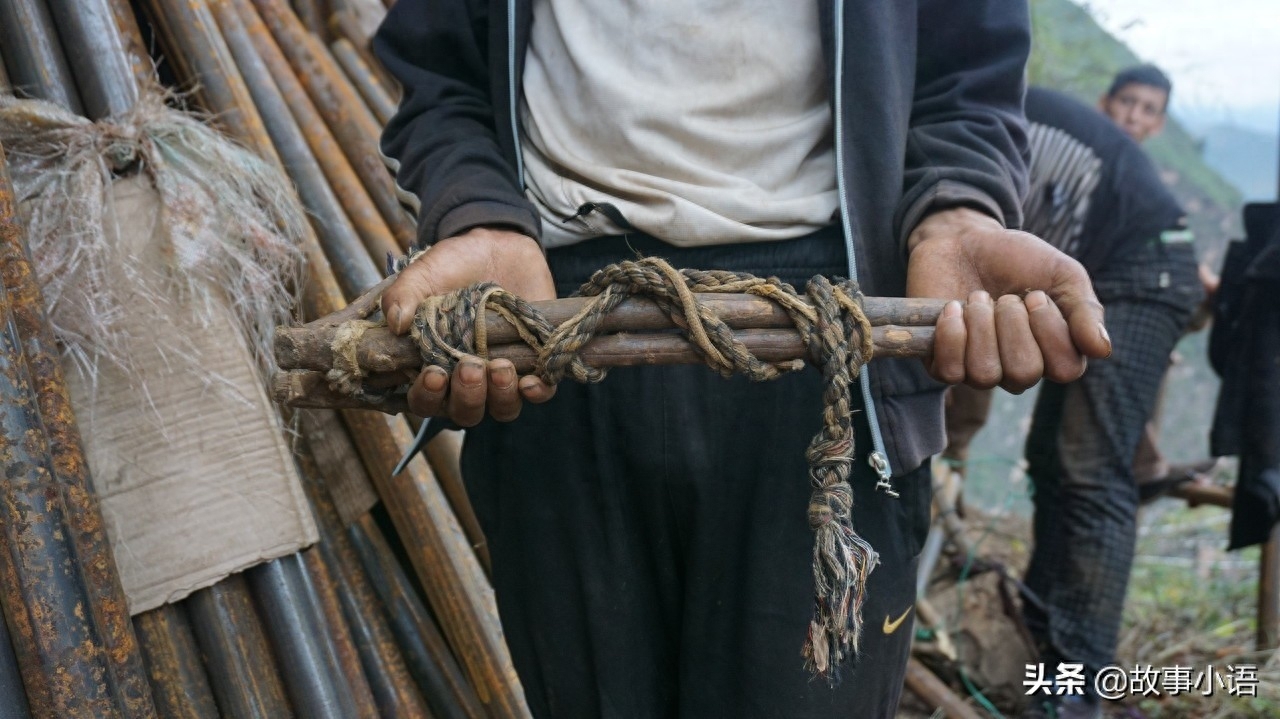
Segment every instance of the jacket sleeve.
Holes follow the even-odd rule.
[[[398,185],[412,195],[408,204],[418,204],[418,242],[421,247],[481,225],[504,225],[535,238],[541,233],[537,212],[523,195],[511,156],[514,146],[504,153],[496,128],[488,49],[490,38],[488,4],[483,0],[397,0],[372,40],[375,54],[404,89],[399,109],[383,132],[381,150],[396,174]]]
[[[956,206],[969,206],[984,211],[1013,229],[1022,223],[1021,207],[1027,181],[1026,119],[1023,113],[1024,73],[1030,45],[1029,15],[1026,0],[919,0],[916,81],[907,144],[903,194],[895,214],[895,229],[903,247],[910,232],[929,212]]]

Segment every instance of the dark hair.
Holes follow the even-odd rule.
[[[1107,93],[1107,97],[1114,97],[1121,89],[1130,84],[1139,84],[1154,87],[1163,91],[1166,95],[1166,107],[1168,103],[1168,97],[1171,93],[1172,85],[1168,77],[1156,66],[1149,64],[1145,64],[1126,68],[1116,74]]]

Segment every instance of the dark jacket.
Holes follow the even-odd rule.
[[[931,0],[880,2],[835,1],[821,4],[822,43],[833,86],[837,159],[847,244],[856,248],[857,278],[868,295],[901,296],[905,289],[906,259],[902,243],[916,223],[931,210],[960,205],[977,207],[1013,228],[1020,225],[1021,192],[1025,185],[1025,129],[1022,115],[1023,73],[1029,46],[1029,19],[1025,0]],[[376,54],[404,87],[404,99],[383,136],[383,153],[399,162],[398,183],[420,199],[420,240],[426,244],[482,224],[506,224],[537,238],[540,232],[538,215],[521,190],[515,105],[532,16],[532,0],[397,0],[373,41]],[[940,388],[915,361],[877,360],[871,365],[870,386],[889,461],[897,474],[912,469],[944,446]]]
[[[1096,159],[1096,186],[1086,199],[1088,205],[1076,246],[1060,248],[1083,264],[1091,276],[1168,231],[1186,228],[1185,213],[1142,148],[1095,108],[1059,92],[1034,86],[1027,91],[1025,107],[1028,122],[1065,132],[1065,145],[1045,148],[1070,159],[1070,163],[1056,156],[1050,161],[1033,162],[1032,192],[1044,195],[1027,197],[1025,228],[1049,240],[1055,234],[1045,226],[1045,215],[1070,218],[1070,208],[1061,204],[1069,198],[1068,186],[1082,184],[1083,176],[1062,169],[1073,165],[1084,173],[1089,159]],[[1042,182],[1041,174],[1052,171],[1061,173],[1058,182]],[[1033,143],[1032,154],[1040,152],[1040,146]]]
[[[1245,207],[1246,240],[1231,243],[1224,262],[1210,341],[1210,361],[1222,379],[1211,437],[1211,452],[1216,456],[1239,455],[1240,463],[1233,504],[1229,549],[1235,549],[1266,542],[1280,517],[1280,304],[1276,298],[1280,291],[1280,203],[1257,203]]]

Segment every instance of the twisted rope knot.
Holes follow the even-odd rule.
[[[607,370],[584,364],[579,351],[600,332],[605,317],[629,296],[645,296],[654,301],[691,342],[707,365],[724,376],[742,374],[760,382],[803,367],[803,361],[772,363],[760,360],[735,338],[731,328],[695,297],[697,293],[748,293],[769,299],[786,310],[824,378],[822,425],[806,452],[813,489],[807,514],[815,534],[813,561],[815,588],[814,615],[803,652],[807,669],[834,681],[834,669],[857,650],[862,627],[861,611],[868,574],[879,562],[877,553],[855,531],[852,523],[853,489],[849,483],[854,453],[852,386],[863,365],[872,357],[871,325],[863,311],[857,283],[851,280],[834,283],[819,275],[808,281],[804,295],[780,280],[724,271],[677,270],[659,258],[615,263],[596,272],[578,291],[590,299],[576,315],[555,327],[532,305],[489,282],[426,300],[416,312],[411,331],[425,362],[451,371],[464,355],[488,356],[483,312],[491,309],[506,319],[537,354],[534,374],[553,386],[567,377],[580,382],[600,382]],[[334,343],[335,365],[331,380],[352,383],[358,374],[350,337],[343,335],[343,348]]]

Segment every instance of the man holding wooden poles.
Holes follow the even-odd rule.
[[[1081,266],[1031,235],[1016,231],[1026,177],[1022,78],[1029,42],[1027,6],[1015,0],[832,3],[549,0],[398,0],[375,40],[375,50],[404,87],[404,100],[383,137],[383,152],[398,162],[398,182],[417,198],[421,244],[432,248],[405,269],[381,301],[392,330],[404,333],[422,299],[488,280],[532,301],[571,293],[600,267],[639,255],[661,255],[674,266],[769,274],[801,287],[813,275],[855,277],[866,295],[947,298],[929,361],[875,359],[854,380],[854,405],[835,418],[853,425],[837,470],[848,479],[840,493],[809,495],[805,449],[820,425],[825,383],[814,368],[761,384],[722,379],[694,366],[620,369],[601,384],[552,387],[500,360],[463,359],[452,374],[428,367],[407,397],[412,411],[469,426],[463,472],[492,551],[494,584],[506,636],[535,717],[890,717],[896,710],[910,643],[916,560],[929,520],[929,457],[943,447],[940,380],[1022,390],[1044,377],[1069,382],[1110,349],[1100,309]],[[827,576],[812,534],[841,512],[857,533],[866,585],[854,581],[847,605],[819,607],[852,622],[838,631],[814,621],[814,578]]]

